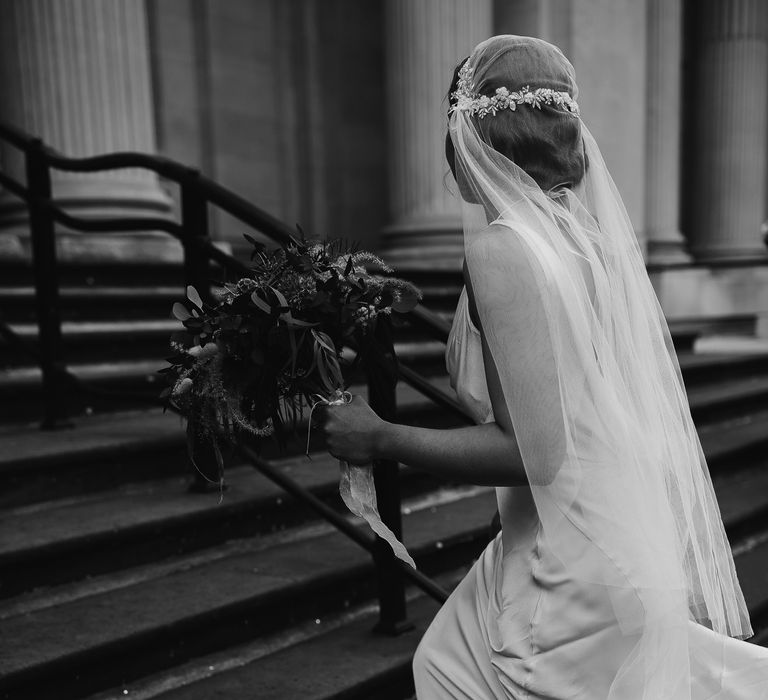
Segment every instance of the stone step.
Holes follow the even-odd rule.
[[[100,493],[0,510],[0,597],[7,597],[40,586],[51,586],[210,547],[230,539],[255,536],[295,526],[317,518],[315,512],[294,499],[251,466],[241,466],[226,470],[227,489],[221,493],[189,493],[187,477],[175,477],[125,485]],[[346,512],[338,494],[339,468],[337,459],[324,452],[314,454],[311,460],[303,455],[276,461],[275,465],[280,471],[341,512]],[[424,472],[401,467],[400,484],[403,498],[413,498],[437,487],[439,483]]]
[[[690,317],[680,317],[668,320],[670,329],[679,332],[691,331],[699,335],[725,334],[751,336],[755,334],[757,321],[757,314],[733,314]]]
[[[4,426],[0,431],[0,474],[4,486],[0,499],[0,506],[7,507],[36,501],[91,493],[123,483],[161,478],[173,474],[189,473],[185,433],[181,419],[172,413],[163,414],[162,408],[78,417],[74,422],[74,427],[42,431],[36,425]]]
[[[89,362],[99,364],[111,361],[120,363],[133,358],[156,358],[157,365],[161,367],[163,358],[174,353],[168,344],[172,333],[183,330],[183,325],[175,319],[144,319],[127,320],[65,321],[61,324],[63,345],[62,350],[65,365],[68,358],[76,358],[79,365]],[[0,338],[0,365],[8,369],[16,369],[19,377],[30,376],[22,369],[30,364],[29,357],[25,357],[16,349]],[[11,329],[33,347],[37,348],[38,329],[35,323],[10,323]]]
[[[768,352],[755,352],[735,354],[731,353],[706,353],[682,352],[677,355],[686,386],[692,386],[702,384],[719,382],[741,377],[764,375],[768,374]]]
[[[725,419],[729,417],[749,414],[750,412],[764,410],[768,405],[768,375],[754,377],[738,378],[709,385],[701,385],[690,388],[687,393],[692,415],[698,426],[706,423]]]
[[[227,669],[209,668],[207,674],[197,666],[196,679],[188,683],[176,676],[177,687],[166,689],[158,686],[158,693],[142,694],[143,698],[155,700],[207,700],[211,698],[257,697],[262,700],[399,700],[413,697],[412,659],[421,638],[438,609],[434,602],[423,596],[410,603],[408,610],[414,629],[397,637],[388,637],[370,633],[377,618],[372,614],[340,626],[324,634],[281,649],[270,655]],[[768,577],[761,575],[755,582],[744,587],[748,605],[752,611],[764,609],[768,604]],[[760,570],[768,561],[768,542],[735,559],[740,576],[753,569]],[[768,644],[768,627],[758,631],[751,643]],[[114,689],[114,698],[123,689]]]
[[[713,473],[725,472],[731,470],[743,460],[768,454],[768,411],[757,413],[704,426],[698,429],[699,438],[710,469]]]
[[[61,602],[24,607],[14,600],[0,607],[4,636],[1,645],[5,661],[0,676],[2,697],[73,698],[109,685],[115,686],[145,674],[234,643],[241,643],[303,619],[324,618],[331,610],[363,600],[372,593],[368,556],[335,532],[280,542],[275,546],[251,552],[240,551],[178,568],[156,578],[145,578]],[[471,551],[476,555],[487,542],[487,524],[496,502],[490,489],[476,489],[454,500],[414,507],[404,518],[405,541],[425,571],[448,570]],[[758,612],[768,604],[768,541],[737,547],[736,566],[751,610]],[[211,683],[230,682],[225,674],[204,681],[198,692],[211,692]],[[739,506],[723,507],[729,529]],[[267,657],[256,663],[270,664],[280,659]],[[211,697],[215,695],[171,695],[167,697]],[[72,620],[78,620],[78,634],[72,635]],[[248,667],[247,673],[261,673],[255,664]],[[301,645],[277,653],[293,654]],[[405,664],[416,643],[400,661]],[[288,697],[292,695],[261,695],[255,697]],[[263,680],[277,678],[265,673]],[[361,693],[349,697],[369,697]]]
[[[73,423],[76,427],[52,431],[41,431],[36,424],[7,425],[0,430],[0,474],[5,479],[3,491],[0,495],[0,506],[20,505],[35,500],[45,500],[99,490],[126,481],[137,481],[173,473],[188,472],[183,424],[180,418],[169,412],[165,414],[159,409],[75,416]],[[402,383],[398,387],[399,421],[445,427],[461,424],[460,420],[448,416],[411,387]],[[306,421],[302,421],[294,438],[289,441],[286,454],[303,454],[306,448]],[[269,441],[263,445],[263,454],[270,459],[280,456],[276,447]],[[447,376],[436,379],[436,385],[453,396]],[[353,384],[349,389],[356,394],[367,395],[366,387]],[[146,395],[156,396],[161,386],[153,382]],[[312,445],[317,448],[320,435],[313,433]],[[139,370],[150,368],[137,364]]]
[[[288,694],[288,698],[313,697],[313,693],[320,692],[322,698],[338,689],[345,698],[343,687],[351,689],[367,678],[371,667],[388,668],[399,647],[397,640],[406,642],[408,658],[398,660],[410,664],[409,656],[438,608],[438,603],[416,589],[410,587],[407,591],[408,621],[412,626],[404,634],[389,636],[374,631],[379,619],[378,607],[374,601],[346,608],[341,612],[305,622],[221,651],[208,654],[121,686],[88,696],[87,700],[114,700],[119,697],[134,697],[144,700],[171,697],[183,698],[186,690],[193,694],[208,692],[208,682],[216,675],[227,684],[220,695],[214,688],[212,697],[252,697],[248,690],[234,691],[230,683],[236,681],[234,676],[224,678],[223,673],[259,662],[265,674],[276,655],[297,646],[322,658],[322,644],[334,643],[328,633],[339,631],[346,639],[353,639],[359,647],[348,649],[345,655],[349,662],[341,677],[335,668],[327,676],[322,673],[323,663],[317,665],[309,658],[313,670],[296,675],[296,694]],[[471,562],[453,571],[436,576],[435,580],[447,591],[452,590],[469,570]],[[387,700],[400,697],[388,681],[381,689]],[[377,689],[365,683],[363,698],[376,697]],[[268,684],[261,684],[260,692],[267,692]],[[413,690],[404,697],[412,698]],[[289,692],[283,685],[280,691]]]
[[[183,325],[174,318],[136,318],[123,320],[65,320],[61,323],[63,343],[62,352],[65,364],[75,369],[85,363],[102,364],[109,361],[118,362],[124,361],[155,362],[161,367],[165,365],[164,358],[172,354],[170,340],[172,333],[183,330]],[[445,371],[444,361],[445,343],[428,339],[413,339],[395,343],[395,351],[398,357],[409,362],[427,362],[441,372]],[[0,372],[5,371],[11,379],[32,381],[40,376],[39,371],[30,358],[0,336]],[[14,332],[33,347],[37,348],[38,329],[35,323],[9,323]],[[354,353],[347,348],[344,353],[350,360],[354,357]]]
[[[328,532],[314,536],[290,539],[268,549],[231,553],[176,570],[159,577],[133,581],[84,597],[20,612],[14,598],[0,608],[3,627],[0,655],[4,660],[0,672],[0,697],[73,698],[176,664],[186,659],[250,639],[303,620],[323,617],[327,613],[370,598],[375,590],[375,576],[369,555],[339,533]],[[433,499],[404,511],[404,540],[421,568],[428,574],[453,569],[478,554],[488,541],[489,521],[495,509],[495,495],[491,489],[472,489],[467,496],[440,502]]]
[[[161,319],[143,318],[130,320],[85,320],[63,321],[61,325],[62,334],[65,342],[80,343],[103,341],[124,342],[135,336],[161,336],[166,338],[175,332],[183,330],[183,325],[173,318]],[[10,328],[24,340],[33,343],[37,343],[38,331],[37,325],[33,323],[11,323]]]
[[[439,608],[438,604],[425,596],[420,596],[408,604],[408,617],[414,628],[395,637],[372,633],[378,614],[372,612],[323,634],[301,641],[262,658],[228,669],[221,669],[215,665],[189,664],[188,677],[182,678],[176,673],[165,681],[166,689],[161,686],[159,680],[155,684],[130,684],[91,700],[105,700],[118,697],[123,690],[128,690],[128,698],[135,694],[135,685],[142,691],[141,697],[153,700],[208,700],[212,698],[258,698],[262,700],[334,700],[357,698],[361,700],[406,700],[413,697],[412,658],[420,639]]]
[[[97,396],[87,397],[74,393],[70,406],[75,415],[90,411],[120,410],[129,407],[145,407],[147,399],[155,399],[165,385],[158,371],[167,365],[161,356],[153,359],[125,360],[93,363],[70,363],[67,368],[77,377],[101,391],[130,392],[137,394],[141,399],[131,400]],[[0,423],[15,423],[34,420],[42,415],[42,375],[39,367],[16,367],[0,372],[0,392],[5,398],[0,408]]]
[[[167,286],[172,285],[183,289],[184,281],[184,271],[182,263],[163,260],[127,260],[59,260],[57,264],[57,272],[60,288],[71,287],[116,287],[145,288],[149,286]],[[30,264],[16,261],[2,260],[0,264],[0,288],[29,287],[33,285],[33,271]],[[221,278],[221,267],[211,262],[209,278],[217,280]]]
[[[725,472],[717,473],[713,476],[713,483],[722,519],[726,526],[729,538],[732,543],[739,543],[762,533],[768,535],[768,456],[764,456],[751,463]]]
[[[62,287],[59,292],[59,308],[63,320],[92,320],[103,319],[107,320],[145,318],[163,318],[168,316],[174,302],[183,298],[184,292],[183,285],[174,286],[163,285],[134,287],[120,286],[98,286],[94,285]],[[0,287],[0,305],[7,320],[17,322],[34,322],[36,317],[34,286],[19,286],[17,287]]]

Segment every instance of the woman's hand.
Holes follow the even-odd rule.
[[[379,456],[376,453],[379,438],[385,423],[373,410],[362,396],[354,394],[351,403],[323,406],[322,411],[323,418],[322,427],[328,452],[333,456],[354,465],[367,465]]]

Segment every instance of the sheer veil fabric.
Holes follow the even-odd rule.
[[[449,131],[455,152],[456,180],[462,197],[466,269],[487,350],[499,376],[541,525],[541,542],[573,579],[604,591],[625,645],[610,682],[609,700],[691,698],[690,624],[703,625],[724,640],[750,637],[752,630],[705,459],[692,418],[668,327],[650,282],[630,220],[593,137],[577,114],[569,115],[580,125],[587,165],[584,179],[572,187],[562,186],[546,192],[518,166],[488,144],[486,117],[459,110],[450,113]],[[557,48],[539,39],[504,35],[480,43],[468,58],[475,92],[493,94],[493,88],[547,87],[578,96],[573,67]],[[559,108],[541,104],[542,111]]]

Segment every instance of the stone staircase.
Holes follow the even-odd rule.
[[[74,428],[41,432],[32,421],[39,416],[40,373],[0,343],[0,474],[3,478],[0,509],[0,698],[129,698],[201,700],[231,698],[347,700],[408,698],[412,693],[410,660],[419,638],[439,606],[418,592],[409,590],[409,616],[415,628],[395,638],[371,633],[377,619],[374,569],[368,555],[249,466],[231,458],[224,493],[192,493],[180,419],[140,405],[102,399],[77,403]],[[699,355],[692,351],[694,340],[712,324],[688,322],[675,330],[675,339],[693,412],[708,460],[757,635],[753,642],[768,644],[768,353]],[[160,391],[154,372],[164,366],[172,301],[181,296],[181,273],[172,266],[160,264],[134,268],[71,266],[62,271],[62,308],[68,367],[102,388],[126,388],[151,397]],[[420,568],[450,589],[489,540],[495,501],[492,489],[445,483],[402,465],[404,539]],[[281,469],[326,502],[342,509],[337,493],[337,466],[315,436],[311,461],[303,455],[303,436],[298,436],[283,456],[267,450]],[[33,296],[27,269],[0,269],[0,309],[20,334],[35,342]],[[443,345],[402,327],[396,336],[399,357],[450,392],[442,365]],[[405,273],[424,289],[426,305],[449,319],[462,283],[457,273],[414,270]],[[403,384],[397,389],[401,421],[415,424],[450,427],[458,422]]]

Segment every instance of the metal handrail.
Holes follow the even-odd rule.
[[[238,452],[266,477],[298,500],[308,505],[341,532],[375,557],[379,555],[376,537],[367,534],[292,478],[288,476],[271,462],[260,455],[251,446],[238,441],[235,446]],[[89,385],[65,367],[60,367],[59,372],[74,387],[86,393],[117,398],[135,398],[144,402],[164,406],[178,415],[184,415],[172,404],[166,404],[158,398],[152,398],[130,392],[121,392],[103,391]],[[449,593],[432,579],[398,559],[396,562],[400,572],[420,589],[440,602],[447,600]],[[0,336],[21,349],[34,358],[39,360],[39,354],[33,346],[12,330],[0,316]]]
[[[16,127],[0,124],[0,138],[24,152],[27,179],[26,186],[0,171],[0,184],[25,202],[29,210],[39,338],[37,348],[30,345],[0,318],[0,336],[40,363],[46,405],[42,427],[55,427],[66,419],[66,397],[73,388],[91,394],[160,404],[160,400],[132,393],[107,391],[89,385],[67,368],[63,362],[61,324],[58,305],[58,287],[54,221],[79,231],[108,232],[146,230],[162,230],[182,242],[186,283],[194,285],[204,298],[210,299],[209,267],[211,260],[236,273],[249,274],[250,267],[211,243],[208,226],[208,205],[214,205],[281,245],[296,239],[287,225],[191,168],[167,158],[130,152],[83,158],[68,158]],[[74,172],[95,172],[121,168],[145,168],[179,185],[181,192],[181,222],[158,217],[87,218],[70,215],[53,200],[50,169]],[[249,446],[238,442],[235,447],[260,472],[311,508],[374,556],[379,588],[380,630],[392,633],[407,629],[404,577],[442,603],[449,594],[434,581],[395,558],[389,546],[379,538],[367,537],[345,518],[257,454]],[[372,407],[385,419],[393,420],[396,409],[394,390],[398,375],[424,392],[424,379],[398,364],[394,356],[388,322],[377,325],[385,335],[383,341],[395,373],[368,373],[369,395]],[[382,520],[400,537],[401,513],[397,463],[375,462],[373,469]],[[449,327],[443,319],[420,306],[410,313],[411,321],[434,337],[446,341]]]

